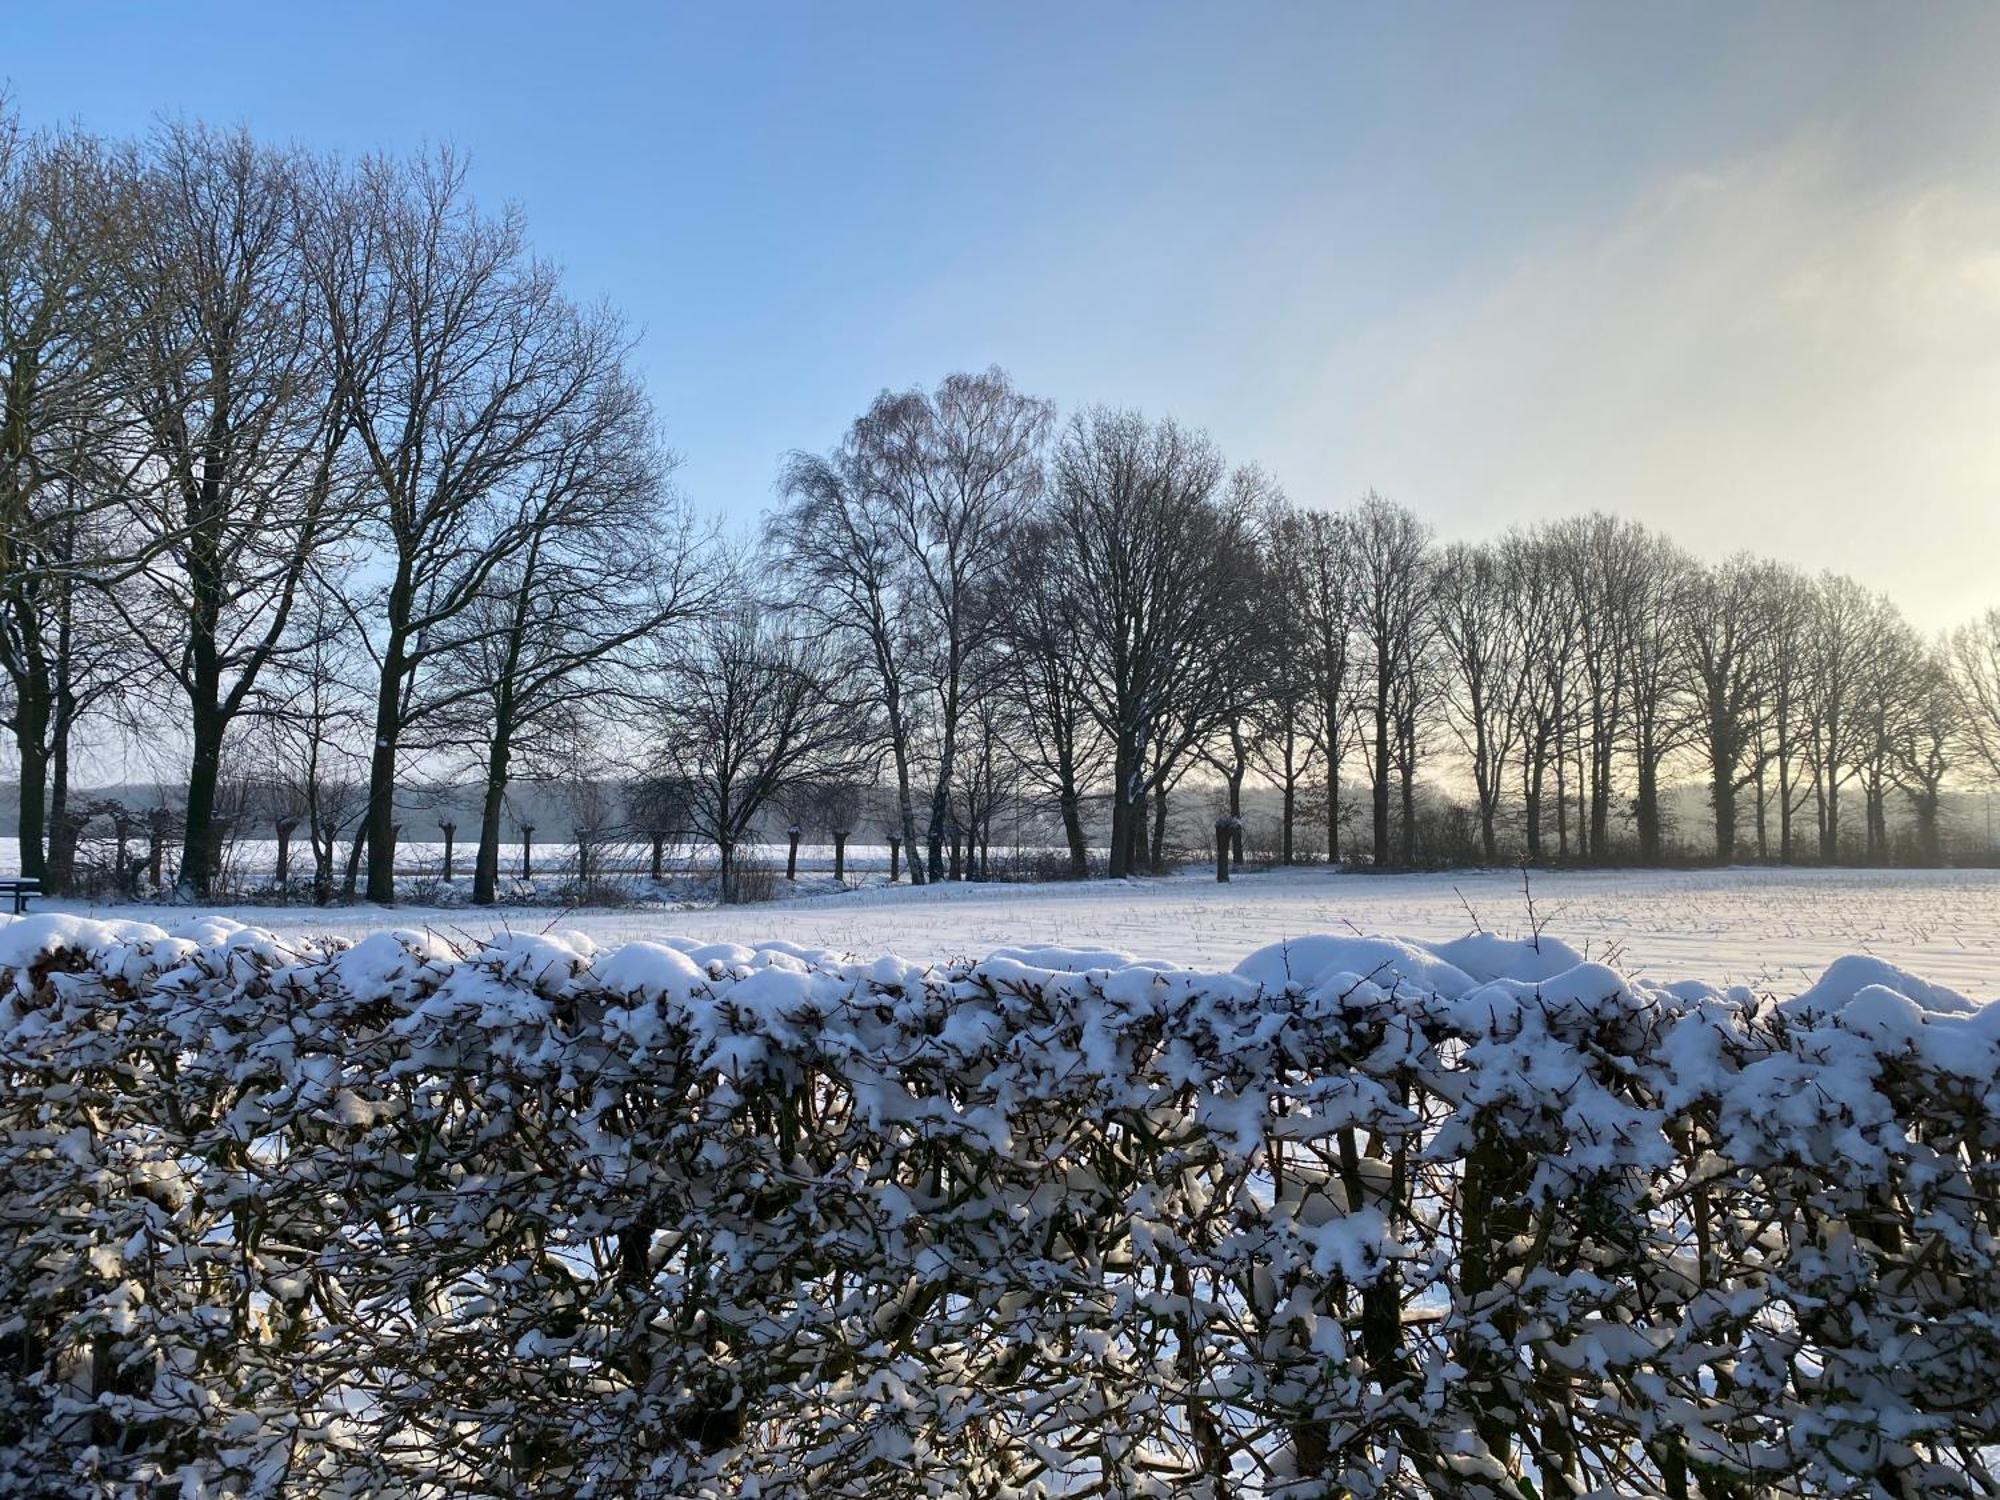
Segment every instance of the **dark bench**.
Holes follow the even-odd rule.
[[[24,913],[31,898],[40,893],[40,885],[38,879],[25,877],[0,877],[0,901],[11,900],[13,913],[17,915]]]

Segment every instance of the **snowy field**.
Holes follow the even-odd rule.
[[[239,908],[229,914],[279,932],[358,936],[386,926],[429,927],[451,937],[480,938],[496,930],[577,929],[600,945],[664,935],[747,943],[777,939],[865,956],[891,952],[920,960],[975,955],[1021,943],[1116,949],[1149,959],[1226,969],[1260,945],[1313,933],[1362,933],[1438,939],[1460,936],[1476,921],[1491,933],[1525,937],[1531,924],[1517,871],[1381,877],[1304,870],[1250,875],[1219,886],[1210,875],[1087,885],[886,886],[725,910],[377,909]],[[1869,953],[1983,1000],[2000,996],[2000,871],[1733,871],[1543,873],[1531,881],[1540,928],[1637,976],[1750,983],[1782,997],[1803,989],[1835,956]],[[68,909],[174,925],[175,912],[156,906],[89,906],[40,902],[38,909]]]

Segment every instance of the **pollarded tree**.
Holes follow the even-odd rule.
[[[658,698],[662,778],[678,788],[691,833],[715,844],[721,901],[736,899],[738,854],[766,806],[824,783],[856,776],[867,769],[870,732],[866,701],[847,691],[839,657],[793,619],[749,603],[711,620],[678,643]]]

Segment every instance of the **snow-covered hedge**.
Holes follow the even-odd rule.
[[[0,1492],[222,1495],[1675,1495],[1992,1493],[1979,1450],[2000,1440],[2000,1005],[1984,1010],[1869,959],[1845,959],[1796,999],[1630,980],[1555,943],[1315,938],[1256,953],[1231,975],[1134,964],[1120,956],[1020,949],[941,968],[769,948],[520,937],[471,953],[414,931],[308,948],[214,919],[179,932],[36,916],[0,929]]]

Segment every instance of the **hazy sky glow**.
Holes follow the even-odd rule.
[[[827,446],[875,391],[995,362],[1064,405],[1109,400],[1206,426],[1234,459],[1262,461],[1299,501],[1338,505],[1371,487],[1406,501],[1454,537],[1589,507],[1633,514],[1713,556],[1741,546],[1848,571],[1892,593],[1922,627],[1952,624],[2000,596],[2000,7],[1778,6],[862,5],[113,5],[11,4],[0,27],[0,73],[26,117],[128,133],[176,111],[348,153],[450,139],[470,152],[481,195],[524,205],[536,245],[645,328],[642,362],[696,501],[747,522],[765,505],[784,449]]]

